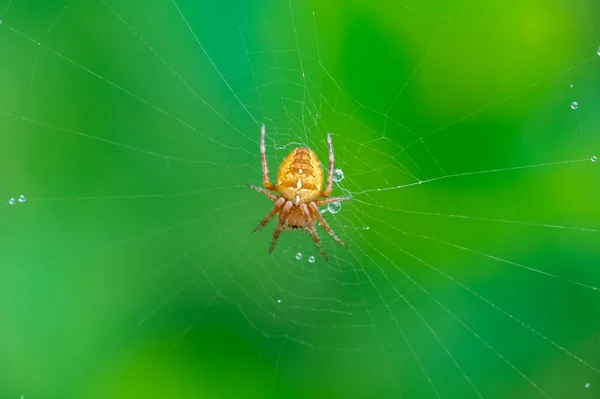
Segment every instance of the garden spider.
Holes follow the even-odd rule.
[[[277,184],[271,183],[269,178],[266,155],[265,138],[265,125],[262,123],[260,149],[264,188],[251,185],[249,187],[265,195],[274,202],[273,208],[260,222],[253,232],[257,232],[265,226],[274,216],[278,214],[278,224],[275,230],[269,252],[271,254],[282,231],[292,229],[303,229],[309,231],[321,254],[327,262],[327,256],[321,244],[320,238],[315,227],[315,222],[318,221],[325,231],[342,246],[347,247],[345,243],[336,235],[320,213],[319,206],[351,199],[351,197],[329,197],[332,191],[334,164],[334,155],[330,133],[327,137],[329,151],[329,166],[326,189],[322,192],[323,172],[321,163],[315,153],[308,148],[296,148],[283,160],[277,175]],[[271,191],[281,195],[276,197]]]

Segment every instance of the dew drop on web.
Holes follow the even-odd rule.
[[[592,156],[590,160],[593,162],[597,162],[597,158],[598,160],[597,156]]]
[[[344,179],[344,174],[342,170],[343,169],[335,169],[333,175],[333,181],[337,183]]]
[[[574,101],[571,104],[571,109],[575,110],[578,109],[579,105],[578,102]]]
[[[20,195],[18,199],[19,202],[22,203],[26,202],[26,197],[24,195]]]
[[[300,253],[297,253],[295,257],[297,261],[298,260],[301,260],[303,256],[302,253],[298,252]]]
[[[311,255],[308,259],[310,263],[314,263],[316,259],[315,258],[315,257]]]
[[[15,198],[10,198],[8,202],[10,205],[14,205],[16,202]]]
[[[341,208],[341,203],[339,202],[335,202],[328,204],[328,211],[334,214],[339,212]]]

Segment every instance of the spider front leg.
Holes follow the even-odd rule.
[[[341,245],[347,249],[347,246],[336,234],[331,228],[323,217],[317,205],[313,202],[309,203],[310,210],[326,232],[336,241]]]
[[[275,204],[270,212],[261,220],[259,224],[253,231],[253,234],[257,232],[265,226],[271,220],[273,216],[279,212],[282,208],[285,202],[285,198],[281,197],[275,202]]]
[[[292,207],[293,203],[289,201],[285,202],[284,198],[281,198],[285,203],[280,213],[279,218],[279,222],[273,236],[272,242],[269,250],[269,254],[272,254],[278,239],[282,230],[284,229],[287,218]]]
[[[261,135],[260,150],[262,167],[263,175],[263,183],[266,188],[273,191],[276,191],[277,186],[270,182],[267,163],[266,154],[265,136],[266,132],[266,128],[264,122],[261,126]]]
[[[316,244],[320,252],[326,261],[328,261],[328,258],[322,246],[320,238],[316,230],[314,222],[309,210],[306,204],[301,204],[300,207],[305,217],[306,225],[312,236],[313,240]]]

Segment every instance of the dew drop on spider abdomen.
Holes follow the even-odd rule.
[[[344,179],[344,174],[342,170],[343,169],[335,169],[333,175],[333,181],[335,182],[339,182]]]
[[[328,211],[334,214],[339,212],[341,209],[341,203],[339,202],[335,202],[328,204]]]
[[[303,256],[302,253],[298,252],[300,253],[297,253],[295,257],[297,261],[298,260],[301,260]]]
[[[314,263],[316,259],[315,258],[315,257],[311,255],[308,259],[308,260],[310,263]]]

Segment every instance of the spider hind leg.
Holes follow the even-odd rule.
[[[350,200],[352,199],[351,195],[346,197],[331,197],[321,200],[317,200],[313,202],[318,206],[321,206],[336,202],[347,201],[345,200]]]
[[[281,197],[278,197],[270,192],[264,188],[250,184],[247,186],[263,194],[273,201],[277,201],[276,200]]]
[[[263,184],[267,189],[272,190],[276,190],[276,185],[270,182],[269,173],[267,164],[266,153],[265,137],[266,133],[266,128],[264,122],[261,126],[261,136],[260,147],[261,163],[263,175]]]

